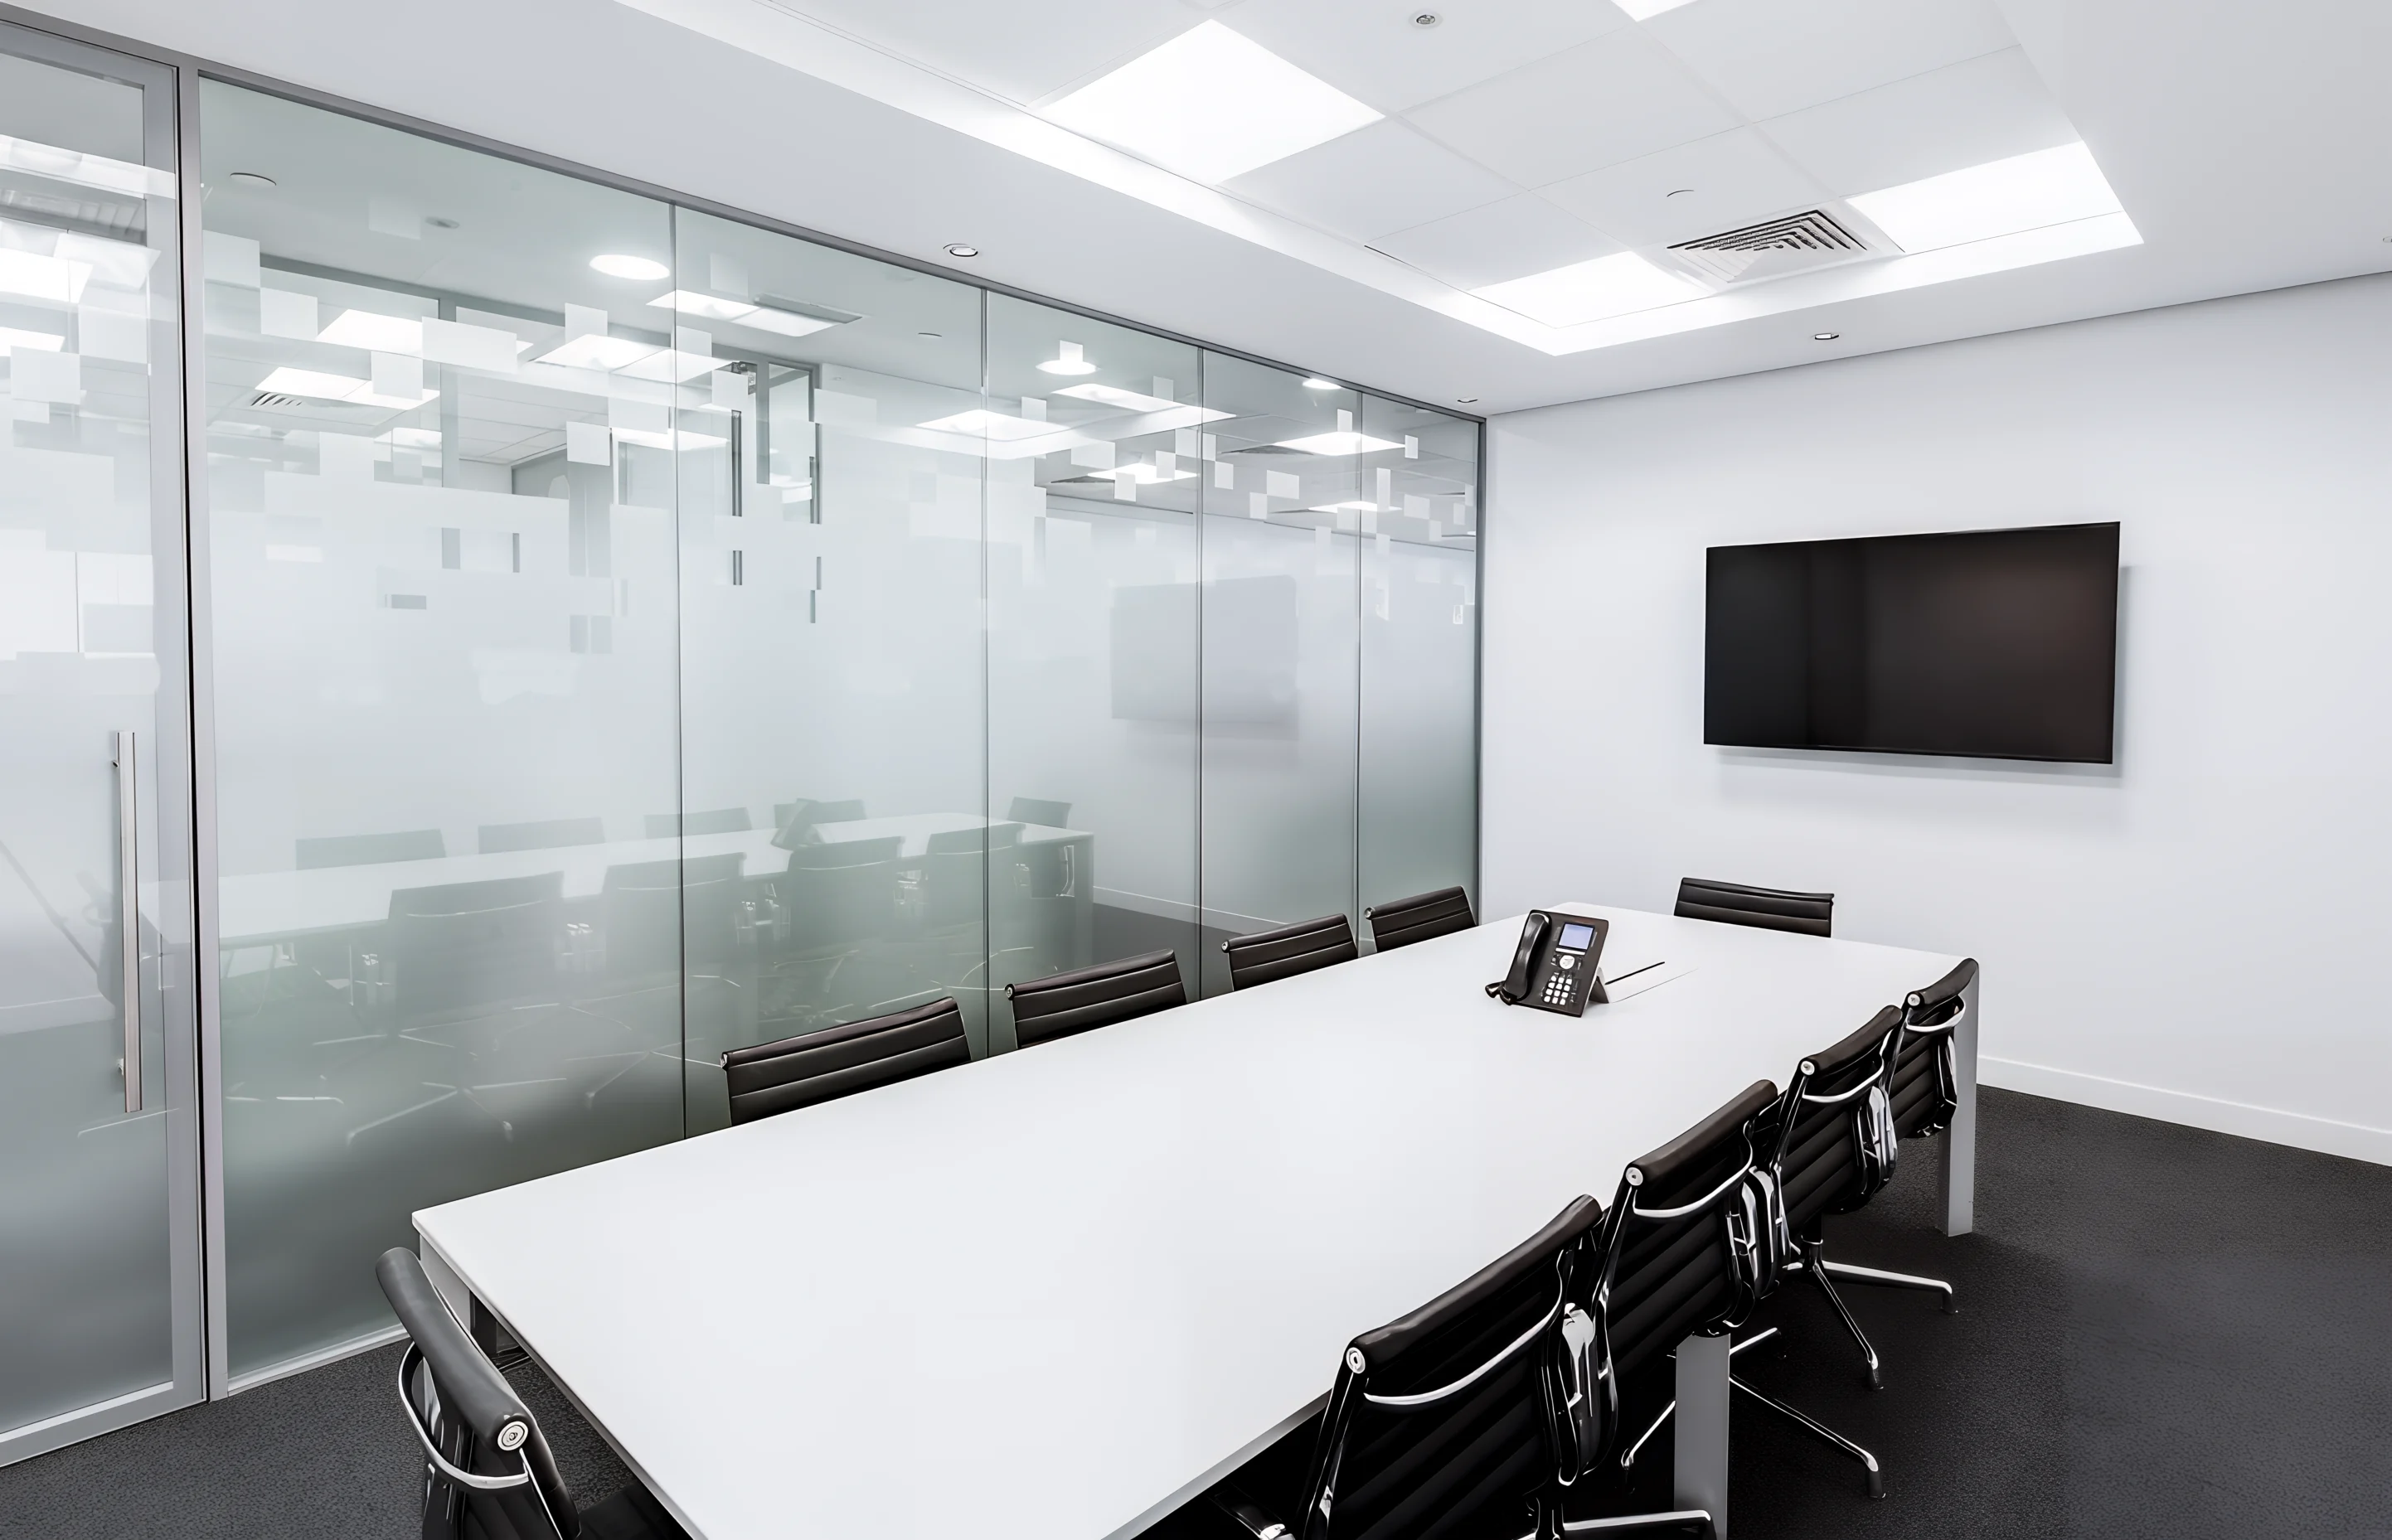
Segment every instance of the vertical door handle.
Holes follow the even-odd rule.
[[[139,1112],[143,1106],[142,1037],[140,1013],[141,985],[137,874],[137,770],[136,731],[123,730],[115,733],[118,805],[118,866],[120,943],[120,995],[123,1023],[124,1109],[128,1113]]]

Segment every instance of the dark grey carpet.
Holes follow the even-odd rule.
[[[1951,1277],[1961,1288],[1962,1314],[1946,1318],[1926,1296],[1852,1287],[1845,1292],[1886,1362],[1887,1391],[1866,1391],[1849,1340],[1806,1285],[1780,1299],[1770,1319],[1785,1326],[1787,1352],[1762,1347],[1737,1359],[1739,1372],[1874,1449],[1889,1471],[1885,1501],[1865,1500],[1856,1467],[1748,1405],[1737,1412],[1733,1509],[1737,1540],[2244,1540],[2266,1536],[2392,1536],[2392,1170],[1994,1091],[1984,1096],[1978,1235],[1948,1241],[1934,1230],[1934,1155],[1910,1148],[1896,1184],[1866,1212],[1834,1223],[1829,1251],[1841,1260]],[[391,1388],[393,1348],[0,1470],[0,1534],[61,1540],[157,1534],[198,1540],[348,1536],[413,1540],[416,1465]],[[620,1467],[533,1367],[514,1371],[578,1495],[592,1502],[620,1484]]]

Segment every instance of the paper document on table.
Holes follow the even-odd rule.
[[[1602,976],[1603,987],[1611,1003],[1618,1003],[1687,975],[1696,968],[1692,962],[1654,961],[1649,963],[1628,960],[1613,964],[1612,970]]]

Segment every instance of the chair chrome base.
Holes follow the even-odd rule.
[[[1868,1497],[1882,1498],[1884,1495],[1882,1470],[1871,1453],[1798,1410],[1762,1392],[1730,1372],[1730,1385],[1836,1448],[1859,1461],[1865,1469]],[[1620,1457],[1622,1469],[1631,1469],[1644,1447],[1674,1415],[1675,1401],[1670,1402]],[[1771,1326],[1729,1347],[1730,1358],[1777,1335],[1779,1328]],[[1570,1534],[1578,1532],[1575,1526],[1568,1526]]]
[[[1823,1258],[1820,1264],[1827,1275],[1864,1284],[1941,1293],[1944,1314],[1957,1314],[1956,1289],[1949,1282],[1930,1277],[1902,1274],[1830,1261]]]
[[[1839,1277],[1861,1284],[1940,1293],[1945,1315],[1958,1313],[1955,1287],[1944,1280],[1896,1273],[1830,1261],[1825,1257],[1823,1241],[1805,1241],[1801,1266],[1825,1294],[1838,1316],[1861,1351],[1865,1362],[1867,1382],[1872,1389],[1883,1389],[1881,1365],[1877,1353],[1832,1282]]]

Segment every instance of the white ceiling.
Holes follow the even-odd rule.
[[[40,0],[54,13],[936,262],[948,240],[981,247],[972,273],[1394,392],[1494,411],[2392,267],[2392,8],[2366,0],[2268,6],[2205,0],[1698,0],[1636,24],[1604,0],[1453,0],[1434,30],[1408,24],[1415,6],[1375,0],[1056,0],[1006,7],[962,0],[328,0],[295,9],[271,0]],[[1491,330],[1467,290],[1632,247],[1653,247],[1829,200],[2082,137],[2117,192],[2143,243],[1990,273],[1918,257],[1788,278],[1703,302],[1715,323],[1670,332],[1618,331],[1580,352],[1551,353],[1527,326]],[[1034,110],[1206,19],[1217,19],[1389,115],[1370,127],[1207,189],[1042,123]],[[1900,282],[1853,276],[1910,263]]]

